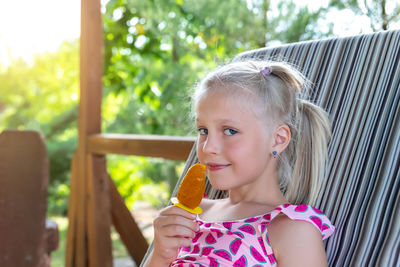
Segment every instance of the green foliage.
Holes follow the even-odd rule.
[[[30,65],[21,60],[17,60],[4,71],[0,73],[0,90],[2,94],[1,102],[4,109],[0,116],[1,128],[27,128],[45,131],[44,125],[50,122],[56,116],[62,116],[64,111],[69,109],[76,108],[79,76],[78,67],[78,43],[64,43],[57,53],[48,53],[35,56],[34,65]]]
[[[102,132],[171,135],[194,135],[190,112],[190,90],[206,72],[217,65],[231,59],[235,54],[277,42],[286,43],[326,36],[329,32],[321,33],[315,24],[326,10],[311,12],[307,7],[298,7],[294,1],[264,1],[168,0],[148,1],[134,0],[109,0],[103,10],[104,42],[104,87],[102,111]],[[79,42],[65,42],[57,52],[38,55],[32,65],[16,59],[9,67],[0,70],[0,130],[10,128],[39,130],[45,135],[50,161],[49,213],[66,215],[69,191],[69,175],[71,159],[77,145],[77,133],[79,73]],[[129,207],[136,200],[145,200],[157,205],[165,205],[183,167],[183,162],[146,158],[109,155],[108,160],[108,170]]]
[[[298,9],[293,2],[281,1],[276,8],[278,14],[267,23],[272,27],[264,28],[264,17],[260,9],[260,3],[249,6],[247,1],[230,0],[226,1],[205,0],[169,1],[112,0],[107,3],[104,15],[105,61],[104,81],[105,91],[113,95],[114,100],[119,99],[119,112],[113,112],[114,116],[110,116],[104,124],[106,131],[180,135],[187,135],[190,131],[192,122],[188,121],[190,108],[190,89],[206,71],[227,60],[243,51],[258,48],[271,41],[291,42],[313,38],[319,32],[311,26],[316,23],[321,11],[313,13],[306,8]]]
[[[50,184],[48,190],[48,210],[50,214],[67,215],[68,200],[70,189],[69,185],[70,171],[72,156],[77,146],[77,131],[68,127],[64,132],[55,138],[50,136],[46,141],[47,148],[50,161]],[[72,127],[76,127],[74,124]]]
[[[78,41],[64,42],[56,53],[47,53],[36,56],[33,63],[29,64],[21,60],[16,60],[7,68],[0,72],[0,91],[2,92],[0,102],[0,131],[11,128],[22,130],[27,129],[40,131],[45,136],[50,162],[50,179],[48,209],[52,214],[66,214],[69,191],[69,174],[71,158],[76,146],[76,138],[77,132],[76,128],[79,81],[79,58]]]
[[[112,155],[107,156],[108,162],[108,171],[113,179],[120,192],[125,198],[126,203],[129,207],[137,200],[144,200],[155,206],[163,206],[168,203],[170,194],[173,189],[173,186],[176,182],[182,168],[183,163],[169,161],[160,159],[139,157],[131,157]]]

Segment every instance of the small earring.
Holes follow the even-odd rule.
[[[273,151],[272,154],[273,152],[273,156],[275,159],[277,155],[277,151]]]

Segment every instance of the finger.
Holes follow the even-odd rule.
[[[176,249],[180,247],[187,247],[191,245],[192,243],[191,239],[190,238],[178,237],[167,237],[159,240],[159,245],[160,243],[161,247],[167,248]]]
[[[186,218],[179,215],[159,215],[154,221],[154,226],[157,227],[163,227],[171,225],[178,225],[186,227],[193,231],[198,231],[199,227],[196,221],[195,220]]]
[[[189,220],[180,216],[158,216],[154,221],[154,225],[155,233],[168,236],[177,236],[175,235],[183,236],[187,236],[189,237],[195,234],[199,227],[195,221]]]
[[[194,238],[195,234],[195,232],[191,229],[183,226],[177,225],[168,225],[163,227],[163,235],[167,237],[186,237],[191,239]]]
[[[189,212],[176,206],[172,205],[167,207],[162,210],[161,209],[160,215],[178,215],[186,218],[191,220],[196,219],[197,215]]]

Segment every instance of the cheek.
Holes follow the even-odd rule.
[[[228,155],[232,155],[232,156],[236,157],[249,154],[250,153],[253,151],[254,147],[253,145],[245,140],[241,140],[239,141],[231,142],[224,146],[224,153]]]
[[[225,154],[231,155],[235,159],[247,162],[253,160],[257,160],[265,157],[268,153],[268,147],[265,140],[256,139],[249,137],[249,138],[238,143],[232,144],[225,147]]]

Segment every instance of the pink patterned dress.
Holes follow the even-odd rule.
[[[282,213],[294,220],[299,220],[308,222],[315,226],[320,232],[323,240],[332,235],[336,229],[331,223],[329,219],[319,210],[313,207],[306,205],[299,205],[283,204],[267,214],[240,220],[208,223],[197,218],[200,229],[195,236],[190,247],[184,247],[180,249],[177,259],[172,262],[170,266],[180,267],[195,266],[254,266],[277,266],[276,260],[273,253],[268,237],[268,225],[275,217]]]

